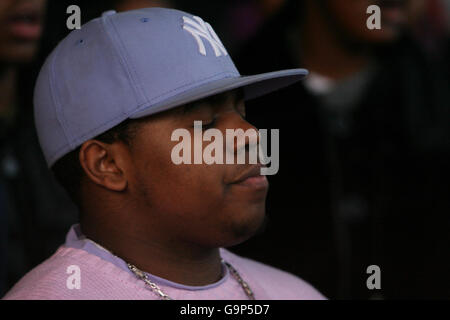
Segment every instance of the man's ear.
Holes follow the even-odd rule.
[[[126,152],[125,148],[119,143],[106,144],[97,140],[89,140],[84,143],[80,149],[79,158],[80,163],[88,179],[101,186],[114,191],[122,191],[126,189],[127,185],[127,181],[124,169],[124,161],[125,157],[124,152]]]

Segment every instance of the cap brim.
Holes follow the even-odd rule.
[[[238,88],[244,88],[244,99],[248,100],[259,97],[297,82],[303,79],[309,72],[305,69],[290,69],[280,71],[272,72],[249,76],[243,76],[218,80],[196,87],[147,107],[142,108],[128,117],[132,119],[135,119],[147,116],[170,109],[195,101]]]

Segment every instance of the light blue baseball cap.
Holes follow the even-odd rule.
[[[40,144],[49,167],[66,154],[75,149],[84,142],[110,129],[129,118],[134,119],[147,116],[220,93],[243,87],[245,100],[257,97],[301,80],[308,72],[303,69],[293,69],[248,76],[241,76],[220,40],[210,25],[198,17],[178,10],[158,8],[146,8],[119,13],[109,11],[72,32],[58,44],[46,60],[37,79],[34,94],[34,109],[35,121]]]

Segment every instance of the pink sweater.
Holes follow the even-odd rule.
[[[115,299],[125,300],[138,299],[155,299],[159,298],[152,291],[147,288],[143,281],[138,279],[131,273],[118,267],[110,262],[84,250],[62,246],[51,257],[25,275],[2,299]],[[231,263],[253,290],[256,299],[326,299],[318,291],[298,277],[255,261],[238,256],[225,249],[221,249],[221,257]],[[219,285],[203,287],[206,289],[188,290],[184,288],[178,288],[164,284],[159,284],[161,290],[174,299],[206,300],[211,299],[217,300],[228,299],[232,300],[247,299],[246,295],[236,280],[227,273],[226,279],[222,279]],[[67,285],[68,274],[66,269],[72,265],[78,266],[80,271],[80,288],[69,289]]]

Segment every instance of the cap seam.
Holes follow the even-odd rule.
[[[103,127],[112,122],[118,118],[124,117],[124,116],[127,117],[127,114],[121,113],[113,118],[101,124],[94,129],[91,130],[87,132],[81,136],[77,137],[76,140],[77,143],[72,143],[74,144],[70,146],[71,151],[72,150],[76,149],[75,148],[74,146],[81,140],[93,132]],[[63,150],[68,146],[64,145],[63,146],[54,152],[50,158],[52,160],[49,162],[53,162],[54,159],[57,158],[59,152]],[[125,120],[127,118],[123,119]]]
[[[108,16],[102,17],[102,27],[105,33],[109,38],[111,42],[112,46],[128,76],[130,80],[131,85],[135,94],[135,98],[138,104],[148,102],[148,98],[145,94],[143,88],[139,85],[136,84],[140,81],[137,81],[138,76],[135,68],[130,59],[126,59],[125,55],[129,55],[121,39],[115,24],[113,20]],[[115,34],[109,34],[105,26],[106,23],[110,24]],[[116,47],[115,43],[114,39],[116,39],[117,45]],[[127,112],[122,112],[125,114]],[[145,100],[142,102],[140,101]]]
[[[50,72],[49,77],[51,96],[52,94],[53,103],[55,104],[55,108],[56,118],[63,132],[64,136],[66,140],[70,146],[72,145],[70,137],[70,133],[66,130],[66,122],[64,118],[64,113],[61,108],[61,106],[58,95],[58,90],[54,81],[55,77],[55,73],[54,66],[55,62],[57,59],[61,50],[60,48],[57,48],[53,57],[50,64]]]

